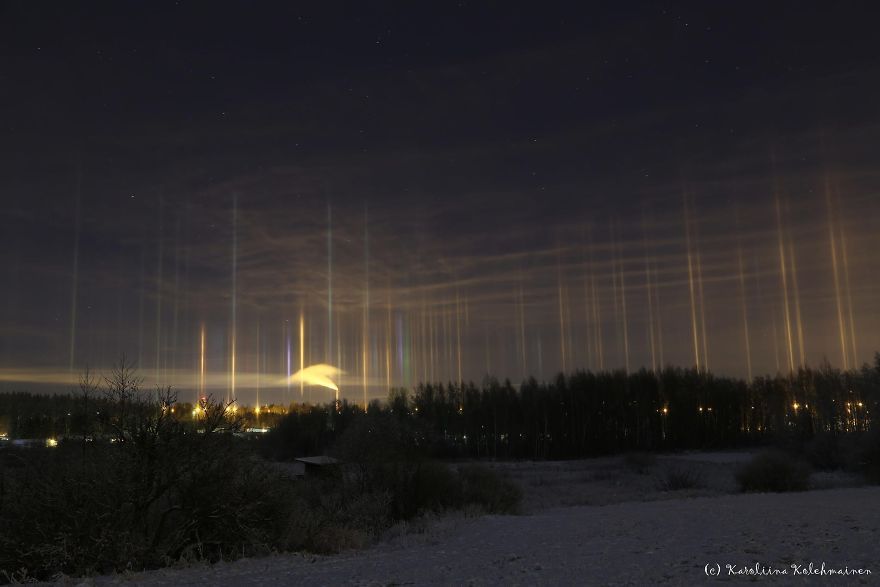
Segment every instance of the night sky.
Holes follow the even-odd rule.
[[[186,399],[207,392],[253,401],[332,400],[333,391],[288,381],[300,367],[321,363],[337,366],[342,396],[358,401],[423,381],[548,378],[561,371],[691,365],[734,377],[785,372],[804,364],[853,368],[880,350],[880,178],[878,174],[880,71],[871,3],[760,2],[756,3],[411,3],[5,2],[0,2],[0,251],[0,390],[67,390],[86,366],[103,371],[126,352],[150,384],[174,384]]]

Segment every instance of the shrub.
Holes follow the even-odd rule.
[[[356,421],[342,434],[334,448],[334,454],[346,464],[339,479],[339,490],[349,498],[372,493],[385,493],[390,497],[388,515],[389,520],[409,519],[427,510],[437,511],[457,505],[459,492],[456,478],[446,465],[428,458],[429,435],[420,423],[401,419],[390,413],[371,413]]]
[[[417,469],[414,481],[415,504],[420,513],[424,511],[438,512],[447,509],[459,507],[462,502],[462,493],[460,480],[446,464],[426,459]]]
[[[107,382],[108,411],[102,410],[104,435],[88,443],[63,443],[55,449],[30,449],[26,463],[10,468],[0,464],[0,577],[50,579],[60,573],[71,576],[153,568],[183,559],[216,560],[266,552],[276,547],[284,533],[283,521],[288,517],[292,485],[252,456],[245,444],[230,433],[237,425],[229,419],[229,405],[203,401],[198,434],[193,426],[178,419],[171,408],[177,399],[169,389],[152,395],[140,392],[134,371],[123,361]]]
[[[736,479],[742,491],[747,492],[774,492],[803,491],[809,488],[810,469],[808,465],[781,451],[770,451],[758,454],[737,472]]]
[[[488,513],[503,514],[510,514],[517,513],[522,499],[522,492],[518,485],[510,479],[497,471],[481,465],[471,464],[460,467],[459,476],[461,482],[462,500],[463,504],[476,504]]]
[[[662,491],[675,491],[698,488],[702,486],[702,475],[696,470],[690,468],[673,466],[666,469],[658,481],[658,488]]]

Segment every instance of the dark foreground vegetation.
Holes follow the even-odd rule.
[[[398,521],[458,507],[505,513],[518,511],[519,487],[492,469],[469,463],[480,458],[564,459],[625,452],[636,468],[655,451],[774,446],[785,452],[762,454],[738,472],[738,481],[743,491],[783,491],[807,489],[810,469],[842,469],[862,473],[869,481],[880,482],[880,432],[872,419],[880,405],[880,354],[873,365],[845,372],[827,367],[747,382],[690,370],[668,368],[659,373],[578,373],[543,384],[529,379],[519,388],[487,378],[483,385],[420,385],[415,391],[393,390],[387,403],[372,402],[366,410],[347,402],[317,406],[293,405],[276,417],[271,432],[252,439],[238,433],[256,422],[257,414],[206,398],[197,406],[179,403],[172,389],[141,390],[138,375],[124,360],[100,383],[86,373],[77,392],[64,396],[5,395],[0,403],[0,430],[12,437],[54,437],[60,442],[56,448],[25,449],[8,446],[0,451],[0,582],[136,570],[191,560],[217,560],[284,550],[327,552],[366,545]],[[298,478],[277,462],[328,453],[341,463]],[[685,469],[669,471],[660,482],[665,492],[698,486],[701,480]]]
[[[255,442],[237,436],[244,423],[227,405],[206,398],[196,410],[196,417],[179,408],[172,389],[144,392],[136,372],[123,361],[100,385],[86,376],[76,399],[76,434],[67,435],[55,448],[5,448],[0,451],[0,583],[145,569],[194,560],[213,561],[284,550],[334,551],[367,544],[393,523],[434,511],[466,507],[497,513],[514,513],[521,498],[517,487],[494,471],[475,465],[452,467],[429,458],[424,432],[418,422],[400,420],[384,409],[365,414],[337,435],[332,451],[343,463],[315,475],[293,479],[283,468],[258,456]]]

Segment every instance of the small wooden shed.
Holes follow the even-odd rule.
[[[340,460],[324,455],[319,456],[296,458],[295,462],[303,463],[305,467],[305,474],[309,475],[318,474],[322,472],[326,472],[329,468],[335,467],[340,464]]]

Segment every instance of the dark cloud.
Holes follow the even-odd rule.
[[[557,6],[356,4],[69,4],[9,3],[0,6],[0,195],[7,286],[0,293],[0,367],[68,366],[72,309],[76,305],[74,364],[106,364],[123,349],[167,373],[191,368],[200,326],[209,331],[211,364],[222,372],[228,360],[234,299],[240,364],[263,369],[280,372],[284,348],[302,311],[307,318],[310,360],[334,360],[357,373],[365,337],[376,374],[392,359],[393,381],[408,385],[425,376],[457,378],[460,347],[464,377],[479,378],[487,368],[515,378],[531,371],[545,377],[562,367],[595,367],[598,332],[607,348],[605,366],[650,364],[649,324],[662,328],[669,362],[693,361],[684,202],[690,202],[691,268],[701,277],[710,366],[742,375],[742,299],[753,327],[756,370],[773,371],[782,343],[781,231],[787,272],[796,269],[789,299],[800,304],[808,360],[838,357],[830,233],[849,264],[837,277],[854,311],[859,359],[879,346],[876,265],[878,88],[870,20],[853,5],[832,8],[795,3],[708,5]],[[328,264],[328,206],[332,216],[332,263]],[[830,226],[825,185],[832,185],[833,218]],[[775,216],[775,197],[784,205],[780,223]],[[233,299],[233,239],[237,244]]]

